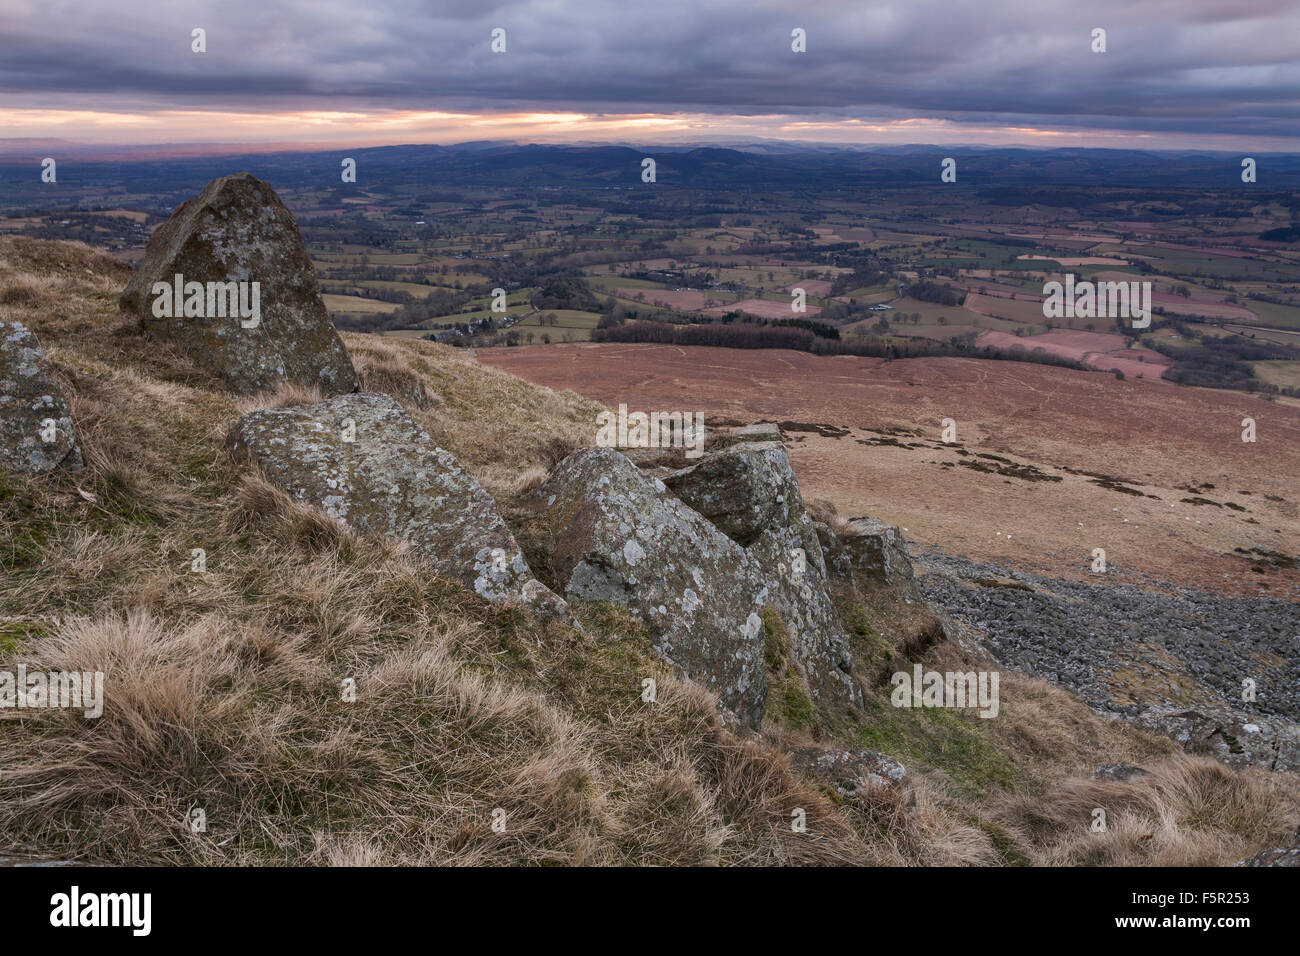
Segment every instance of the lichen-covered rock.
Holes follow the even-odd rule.
[[[712,522],[722,532],[744,547],[751,546],[765,530],[788,526],[803,514],[804,508],[799,489],[784,446],[777,441],[741,443],[708,455],[695,464],[682,469],[665,478],[665,483],[674,494]]]
[[[849,518],[846,528],[837,534],[824,524],[816,528],[831,573],[863,583],[873,582],[897,589],[910,601],[921,600],[915,583],[914,574],[903,537],[898,527],[866,516]]]
[[[297,500],[322,509],[340,523],[359,532],[388,535],[411,543],[413,550],[439,574],[461,582],[492,601],[522,600],[560,616],[568,615],[565,603],[534,577],[494,501],[447,451],[440,448],[397,402],[385,394],[361,393],[331,398],[319,403],[262,410],[246,415],[231,432],[230,445],[236,456],[253,460],[269,480]]]
[[[794,656],[806,676],[813,697],[820,704],[861,706],[861,690],[851,675],[852,655],[826,589],[827,571],[812,519],[808,517],[786,449],[778,442],[758,441],[730,446],[664,478],[670,491],[742,546],[758,564],[769,589],[770,601],[785,621]]]
[[[553,541],[551,560],[569,598],[613,602],[627,607],[646,626],[659,652],[693,679],[716,692],[724,706],[750,724],[761,722],[766,698],[762,611],[771,598],[759,564],[702,516],[669,494],[662,481],[638,470],[628,458],[609,448],[579,450],[564,460],[536,493],[537,504],[549,522]]]
[[[317,274],[291,214],[269,185],[245,172],[212,180],[198,197],[183,203],[151,236],[144,259],[120,297],[122,310],[138,315],[147,334],[171,343],[198,365],[220,375],[234,391],[245,393],[274,388],[282,382],[319,387],[326,396],[354,391],[357,386],[355,370],[320,298]],[[177,274],[187,283],[203,283],[203,294],[190,309],[167,294],[171,315],[160,316],[162,293],[154,294],[155,282],[174,288]],[[251,283],[257,283],[257,320],[230,313],[229,287],[212,292],[217,283],[246,283],[247,305],[253,302]]]
[[[1233,767],[1257,766],[1272,770],[1291,771],[1300,770],[1300,726],[1283,718],[1263,717],[1251,718],[1212,707],[1171,707],[1153,706],[1143,711],[1133,720],[1138,726],[1171,737],[1189,752],[1213,756]]]
[[[1300,867],[1300,845],[1291,847],[1267,849],[1247,860],[1234,864],[1239,867]]]
[[[19,322],[0,322],[0,467],[13,472],[37,474],[60,468],[75,471],[83,467],[82,455],[66,401],[53,381],[49,364],[35,337]]]
[[[791,767],[799,774],[829,784],[842,799],[862,802],[870,797],[870,791],[878,789],[895,794],[905,807],[915,813],[916,799],[911,780],[902,764],[891,758],[871,750],[838,750],[807,747],[794,750],[790,753]]]

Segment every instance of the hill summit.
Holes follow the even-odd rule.
[[[296,255],[297,229],[254,240],[258,211],[233,204],[207,250],[182,263],[206,283],[258,281],[269,304],[292,288],[298,312],[250,329],[239,314],[195,317],[202,335],[233,342],[245,331],[268,337],[252,350],[197,348],[176,316],[164,334],[143,320],[145,282],[178,264],[168,249],[186,216],[258,181],[227,176],[151,243],[147,275],[81,245],[0,239],[0,322],[21,324],[66,409],[81,460],[0,472],[0,670],[103,672],[103,716],[56,708],[21,710],[0,735],[0,852],[112,863],[492,863],[805,864],[1227,863],[1286,842],[1297,820],[1295,778],[1183,754],[1169,739],[1101,718],[1068,692],[1003,670],[997,719],[971,709],[891,705],[890,674],[998,669],[912,589],[905,550],[886,524],[846,520],[801,496],[777,429],[713,434],[700,461],[593,448],[599,405],[533,386],[436,343],[341,335],[336,348],[277,332],[316,312],[299,273],[256,269]],[[1090,831],[1091,807],[1111,807],[1106,833]],[[1242,807],[1232,819],[1206,819],[1204,805]],[[1097,775],[1098,765],[1134,767],[1132,774]]]

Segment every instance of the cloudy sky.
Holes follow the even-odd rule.
[[[858,143],[954,143],[1300,150],[1300,0],[848,0],[531,0],[219,0],[210,3],[181,0],[0,0],[0,138],[57,139],[79,144],[211,143],[359,145],[477,140],[674,142],[727,137]],[[505,29],[506,53],[491,52],[493,29]],[[206,30],[206,53],[191,51],[194,28]],[[1106,53],[1092,52],[1094,28],[1106,30]],[[806,31],[806,53],[790,49],[795,28]]]

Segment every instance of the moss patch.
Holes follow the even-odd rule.
[[[779,673],[785,668],[788,657],[788,636],[784,623],[774,608],[766,605],[762,615],[765,639],[764,652],[766,666],[769,670]]]
[[[1022,775],[1013,763],[993,744],[978,717],[972,718],[953,710],[935,707],[894,708],[885,700],[873,698],[867,701],[866,718],[856,733],[856,745],[880,751],[902,760],[909,769],[941,770],[951,779],[962,796],[983,797],[992,789],[1013,790],[1024,783]]]

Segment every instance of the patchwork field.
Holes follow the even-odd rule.
[[[1230,593],[1300,597],[1300,572],[1261,562],[1260,552],[1296,553],[1300,533],[1300,497],[1294,482],[1300,470],[1300,409],[1231,392],[1118,380],[1108,375],[1020,363],[947,358],[892,361],[854,357],[819,357],[797,352],[606,344],[478,350],[479,360],[556,389],[571,389],[613,407],[701,411],[713,422],[784,421],[793,459],[807,497],[829,499],[844,514],[870,514],[901,525],[911,542],[1063,577],[1088,580],[1093,548],[1104,548],[1113,574],[1141,585],[1152,579]],[[1240,441],[1244,416],[1257,420],[1257,443]],[[957,443],[938,441],[944,418],[956,421]]]

